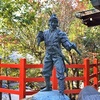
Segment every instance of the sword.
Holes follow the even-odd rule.
[[[81,55],[81,54],[79,50],[77,48],[76,44],[72,43],[72,49],[74,49],[79,55],[80,57]]]

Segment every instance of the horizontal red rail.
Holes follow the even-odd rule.
[[[28,64],[24,67],[27,68],[43,68],[43,64],[33,64],[35,65],[31,64]],[[66,65],[66,68],[84,68],[84,65],[82,64],[69,64],[71,65]]]
[[[100,74],[100,72],[97,73]]]
[[[89,76],[89,79],[96,77],[96,74],[93,74]]]
[[[20,65],[18,64],[0,64],[0,67],[5,68],[20,68]]]
[[[20,94],[19,90],[14,90],[2,88],[0,88],[0,92],[9,93],[14,94],[18,94],[19,95]]]
[[[42,68],[43,66],[43,64],[28,64],[24,67],[27,68]]]
[[[64,93],[67,94],[79,93],[81,90],[82,89],[74,89],[72,90],[65,90]]]
[[[82,77],[66,77],[66,79],[64,80],[71,81],[80,80],[84,80],[84,79],[83,75]]]
[[[0,76],[0,80],[4,80],[13,81],[20,81],[20,78],[15,78],[17,77],[13,78],[15,77],[5,76]]]
[[[31,91],[27,91],[26,90],[25,95],[31,95],[36,93],[40,91],[38,90],[35,90]]]
[[[67,68],[84,68],[84,65],[82,64],[69,64],[71,65],[66,65]]]
[[[90,64],[90,68],[92,68],[97,65],[95,64]]]
[[[100,66],[100,63],[98,63],[98,66]]]
[[[37,77],[33,78],[27,78],[25,79],[27,83],[28,82],[43,82],[44,80],[44,78],[42,77],[35,78]]]
[[[100,81],[98,81],[98,85],[100,85]]]

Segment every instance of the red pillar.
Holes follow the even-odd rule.
[[[93,61],[94,66],[93,67],[93,72],[95,75],[94,79],[93,77],[94,82],[94,86],[97,90],[98,88],[98,61],[99,60],[95,59]]]
[[[20,82],[19,86],[20,84],[19,89],[20,92],[19,99],[20,100],[22,99],[25,98],[26,84],[25,80],[26,76],[26,71],[25,67],[26,63],[26,59],[21,59],[20,62]]]
[[[0,100],[2,100],[2,92],[0,92]],[[2,80],[0,80],[0,89],[2,86]],[[0,68],[0,77],[1,75],[1,66]],[[0,60],[0,65],[1,63],[1,58]]]
[[[89,66],[90,68],[89,63],[89,59],[88,58],[84,59],[84,74],[83,72],[85,80],[84,81],[84,87],[89,85],[89,68],[90,70]]]
[[[52,88],[55,90],[59,89],[58,88],[58,84],[56,76],[56,69],[54,67],[52,74]]]

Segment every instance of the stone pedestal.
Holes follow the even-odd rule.
[[[91,86],[87,86],[83,88],[80,92],[78,98],[78,100],[100,100],[100,94],[96,89]]]
[[[31,99],[29,100],[70,100],[70,98],[64,94],[65,95],[61,95],[58,90],[53,90],[53,91],[39,92],[33,95]]]

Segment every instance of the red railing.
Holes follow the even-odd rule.
[[[26,59],[21,59],[19,64],[6,64],[0,63],[0,69],[3,68],[15,68],[19,69],[20,73],[19,77],[1,76],[3,75],[0,76],[0,80],[3,81],[1,80],[15,81],[19,82],[19,90],[6,89],[1,87],[0,88],[0,92],[10,93],[11,94],[15,94],[19,95],[19,100],[23,98],[25,98],[26,95],[31,95],[39,91],[26,91],[26,82],[44,82],[44,78],[43,77],[39,77],[27,78],[26,75],[26,69],[35,68],[41,68],[44,66],[41,64],[28,64],[26,63]],[[93,84],[97,90],[98,88],[99,83],[100,85],[100,79],[97,77],[100,77],[100,72],[99,70],[100,68],[97,68],[100,66],[100,62],[99,64],[97,59],[94,59],[93,64],[91,64],[89,63],[89,59],[84,59],[84,63],[82,64],[74,64],[66,65],[67,68],[74,68],[83,69],[83,76],[71,77],[66,77],[65,81],[79,81],[77,80],[81,81],[80,80],[84,82],[84,86],[90,85],[89,80],[92,79],[93,79],[94,83]],[[53,70],[51,79],[52,83],[52,88],[56,90],[58,89],[58,87],[56,75],[56,69],[54,68]],[[71,90],[67,90],[63,91],[66,93],[64,94],[71,94],[69,93],[73,94],[78,93],[82,90],[80,89],[73,89]],[[93,68],[93,72],[91,75],[90,71],[90,68]]]

